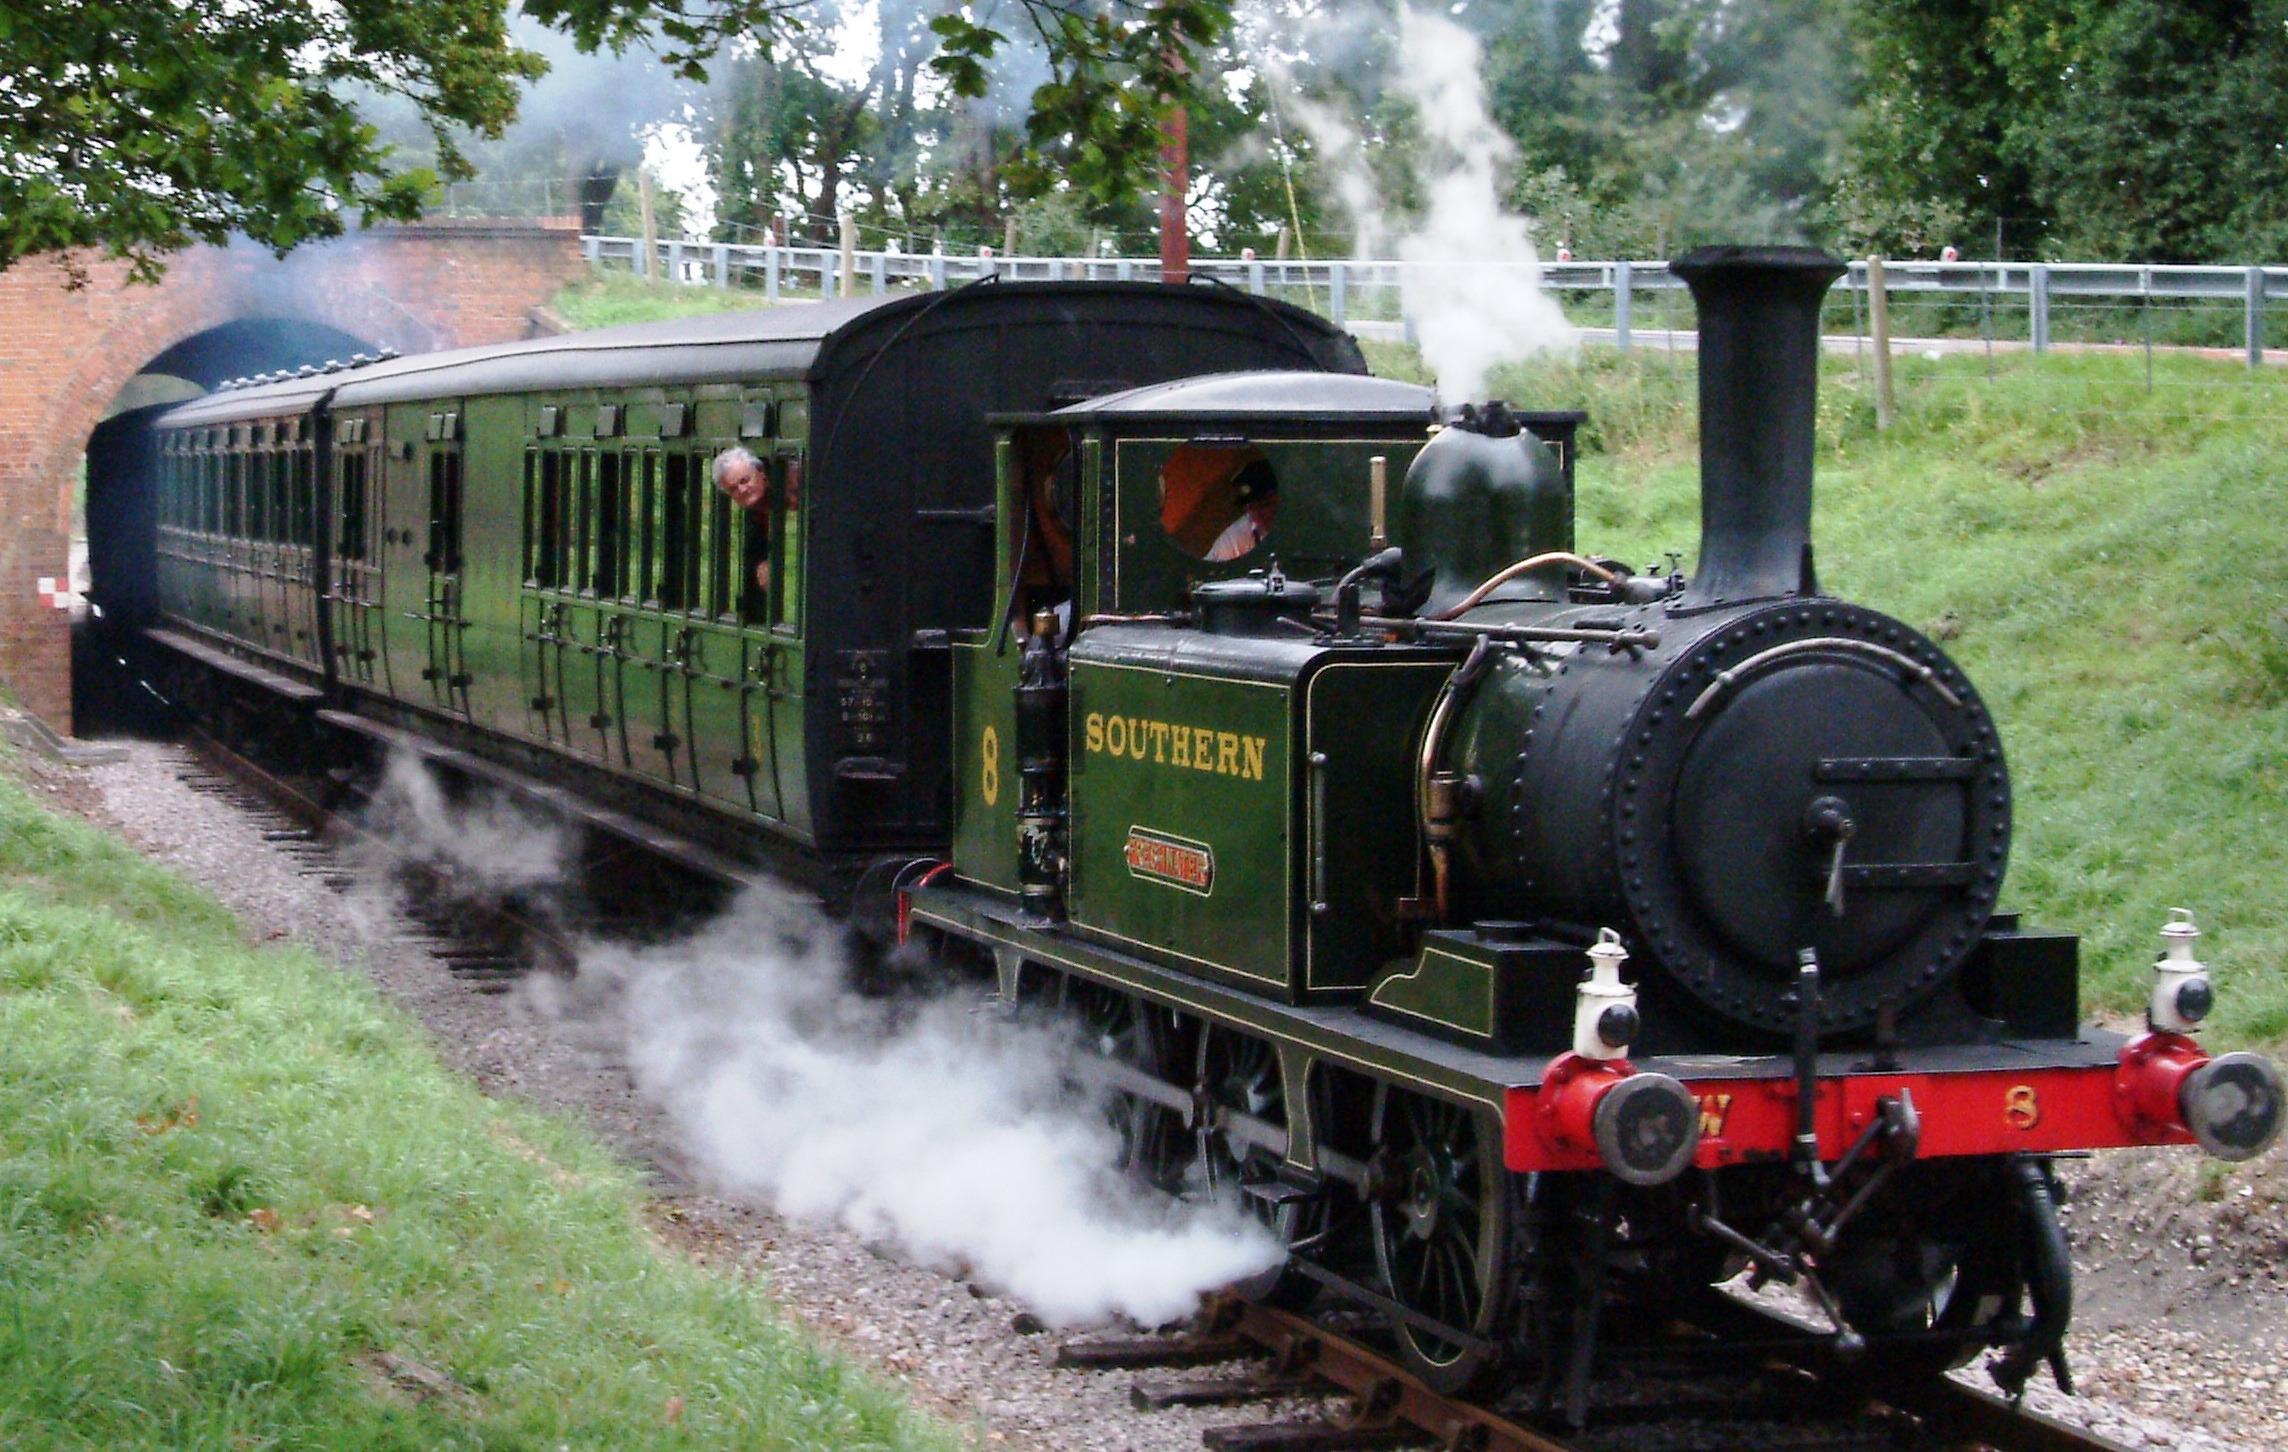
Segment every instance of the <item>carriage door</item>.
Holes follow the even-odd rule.
[[[470,712],[469,689],[472,682],[465,655],[468,623],[463,606],[463,489],[462,412],[457,408],[432,412],[425,423],[425,481],[421,562],[427,579],[422,610],[425,664],[421,673],[430,705],[465,716]]]
[[[331,615],[331,637],[338,678],[363,686],[389,689],[385,634],[381,618],[384,605],[382,558],[384,518],[379,444],[368,436],[377,421],[364,417],[339,418],[335,427],[335,474],[332,508],[331,588],[327,602]]]

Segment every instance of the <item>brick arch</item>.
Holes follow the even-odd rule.
[[[282,261],[251,247],[198,248],[173,260],[162,283],[130,287],[124,263],[84,262],[75,273],[56,258],[31,258],[0,273],[0,680],[28,710],[69,729],[69,628],[62,614],[38,604],[35,581],[65,572],[73,479],[86,439],[121,386],[169,347],[227,323],[266,317],[319,324],[408,353],[513,340],[530,334],[530,312],[581,271],[577,236],[568,226],[486,223],[384,228],[298,251]]]

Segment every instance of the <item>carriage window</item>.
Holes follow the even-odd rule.
[[[315,541],[314,452],[306,446],[293,451],[292,457],[291,525],[288,532],[292,543],[309,548]]]
[[[425,562],[434,573],[457,574],[461,568],[461,458],[457,452],[437,451],[430,455],[430,484],[428,514],[428,544]]]
[[[705,487],[701,471],[692,456],[676,454],[665,459],[660,527],[658,602],[662,610],[685,611],[701,608],[700,575],[704,531]]]
[[[539,470],[541,457],[537,450],[528,448],[523,456],[522,520],[522,578],[527,589],[539,584],[539,564],[542,552],[543,527]]]
[[[777,516],[776,502],[767,502],[759,511],[734,511],[732,521],[736,542],[737,567],[733,584],[741,624],[767,624],[771,617],[772,597],[779,584],[772,547],[773,526]]]
[[[785,460],[783,482],[773,523],[773,568],[771,574],[771,622],[774,626],[799,629],[804,560],[801,509],[804,484],[803,459],[795,457]]]
[[[593,545],[594,454],[583,452],[577,455],[569,491],[570,517],[568,527],[570,535],[565,583],[568,588],[579,589],[587,578],[591,565]]]
[[[637,602],[656,602],[654,572],[660,455],[648,452],[634,457],[635,473],[627,483],[632,513],[630,525],[629,556],[629,574],[624,594]]]
[[[233,538],[244,536],[243,488],[245,456],[234,452],[225,456],[226,462],[222,482],[222,533]]]
[[[340,454],[340,498],[338,506],[340,529],[336,552],[345,560],[361,560],[366,557],[368,532],[367,455],[360,450]]]
[[[598,597],[616,596],[621,592],[624,566],[626,501],[623,486],[623,455],[607,452],[597,458],[595,545],[590,586]]]
[[[284,536],[282,504],[285,458],[282,454],[268,450],[256,456],[256,480],[251,507],[254,518],[252,532],[255,538],[267,543],[276,542]]]
[[[538,567],[539,583],[546,588],[561,589],[567,579],[571,528],[569,499],[572,456],[552,450],[541,456],[541,557]]]
[[[287,456],[274,451],[265,451],[257,456],[256,488],[254,494],[253,512],[255,516],[253,533],[256,538],[265,542],[277,542],[285,536],[283,503]]]
[[[710,503],[708,610],[718,616],[733,616],[736,612],[740,596],[739,586],[741,574],[736,550],[741,534],[735,527],[731,500],[718,490],[710,488],[706,493]]]

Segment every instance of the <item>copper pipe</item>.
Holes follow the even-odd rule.
[[[1615,584],[1620,577],[1614,572],[1582,556],[1569,552],[1546,552],[1511,564],[1489,578],[1456,605],[1431,618],[1441,621],[1449,621],[1473,608],[1500,587],[1523,573],[1552,564],[1563,563],[1577,567],[1608,584]]]

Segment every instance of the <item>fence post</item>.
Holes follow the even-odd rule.
[[[782,250],[779,244],[772,242],[766,246],[766,300],[774,304],[780,301],[781,285],[781,260]]]
[[[1250,260],[1247,265],[1247,288],[1251,294],[1259,296],[1265,295],[1265,266],[1260,260]]]
[[[1888,430],[1895,421],[1895,403],[1892,387],[1892,362],[1884,263],[1880,255],[1868,258],[1867,280],[1871,328],[1878,430]]]
[[[729,288],[729,244],[716,243],[712,249],[712,261],[713,283],[716,288]]]
[[[2050,345],[2049,290],[2049,270],[2046,264],[2035,263],[2029,268],[2029,321],[2032,349],[2035,354],[2046,354]]]
[[[947,287],[946,259],[942,253],[935,253],[929,258],[928,273],[931,289],[935,291],[942,291]]]
[[[1614,270],[1614,322],[1616,351],[1625,353],[1631,348],[1631,308],[1633,285],[1633,268],[1631,262],[1624,260],[1617,263]]]
[[[1330,264],[1330,319],[1338,327],[1345,327],[1347,322],[1347,264],[1339,259]]]
[[[685,247],[683,241],[679,239],[669,241],[667,253],[667,280],[673,283],[681,283],[683,279],[683,266]]]
[[[2262,367],[2264,347],[2265,269],[2260,266],[2247,267],[2245,315],[2246,353],[2247,366],[2252,369]]]
[[[886,253],[876,251],[871,262],[871,272],[872,294],[881,296],[886,290]]]
[[[593,235],[582,236],[581,247],[584,261],[592,267],[600,264],[602,253],[602,237]]]

